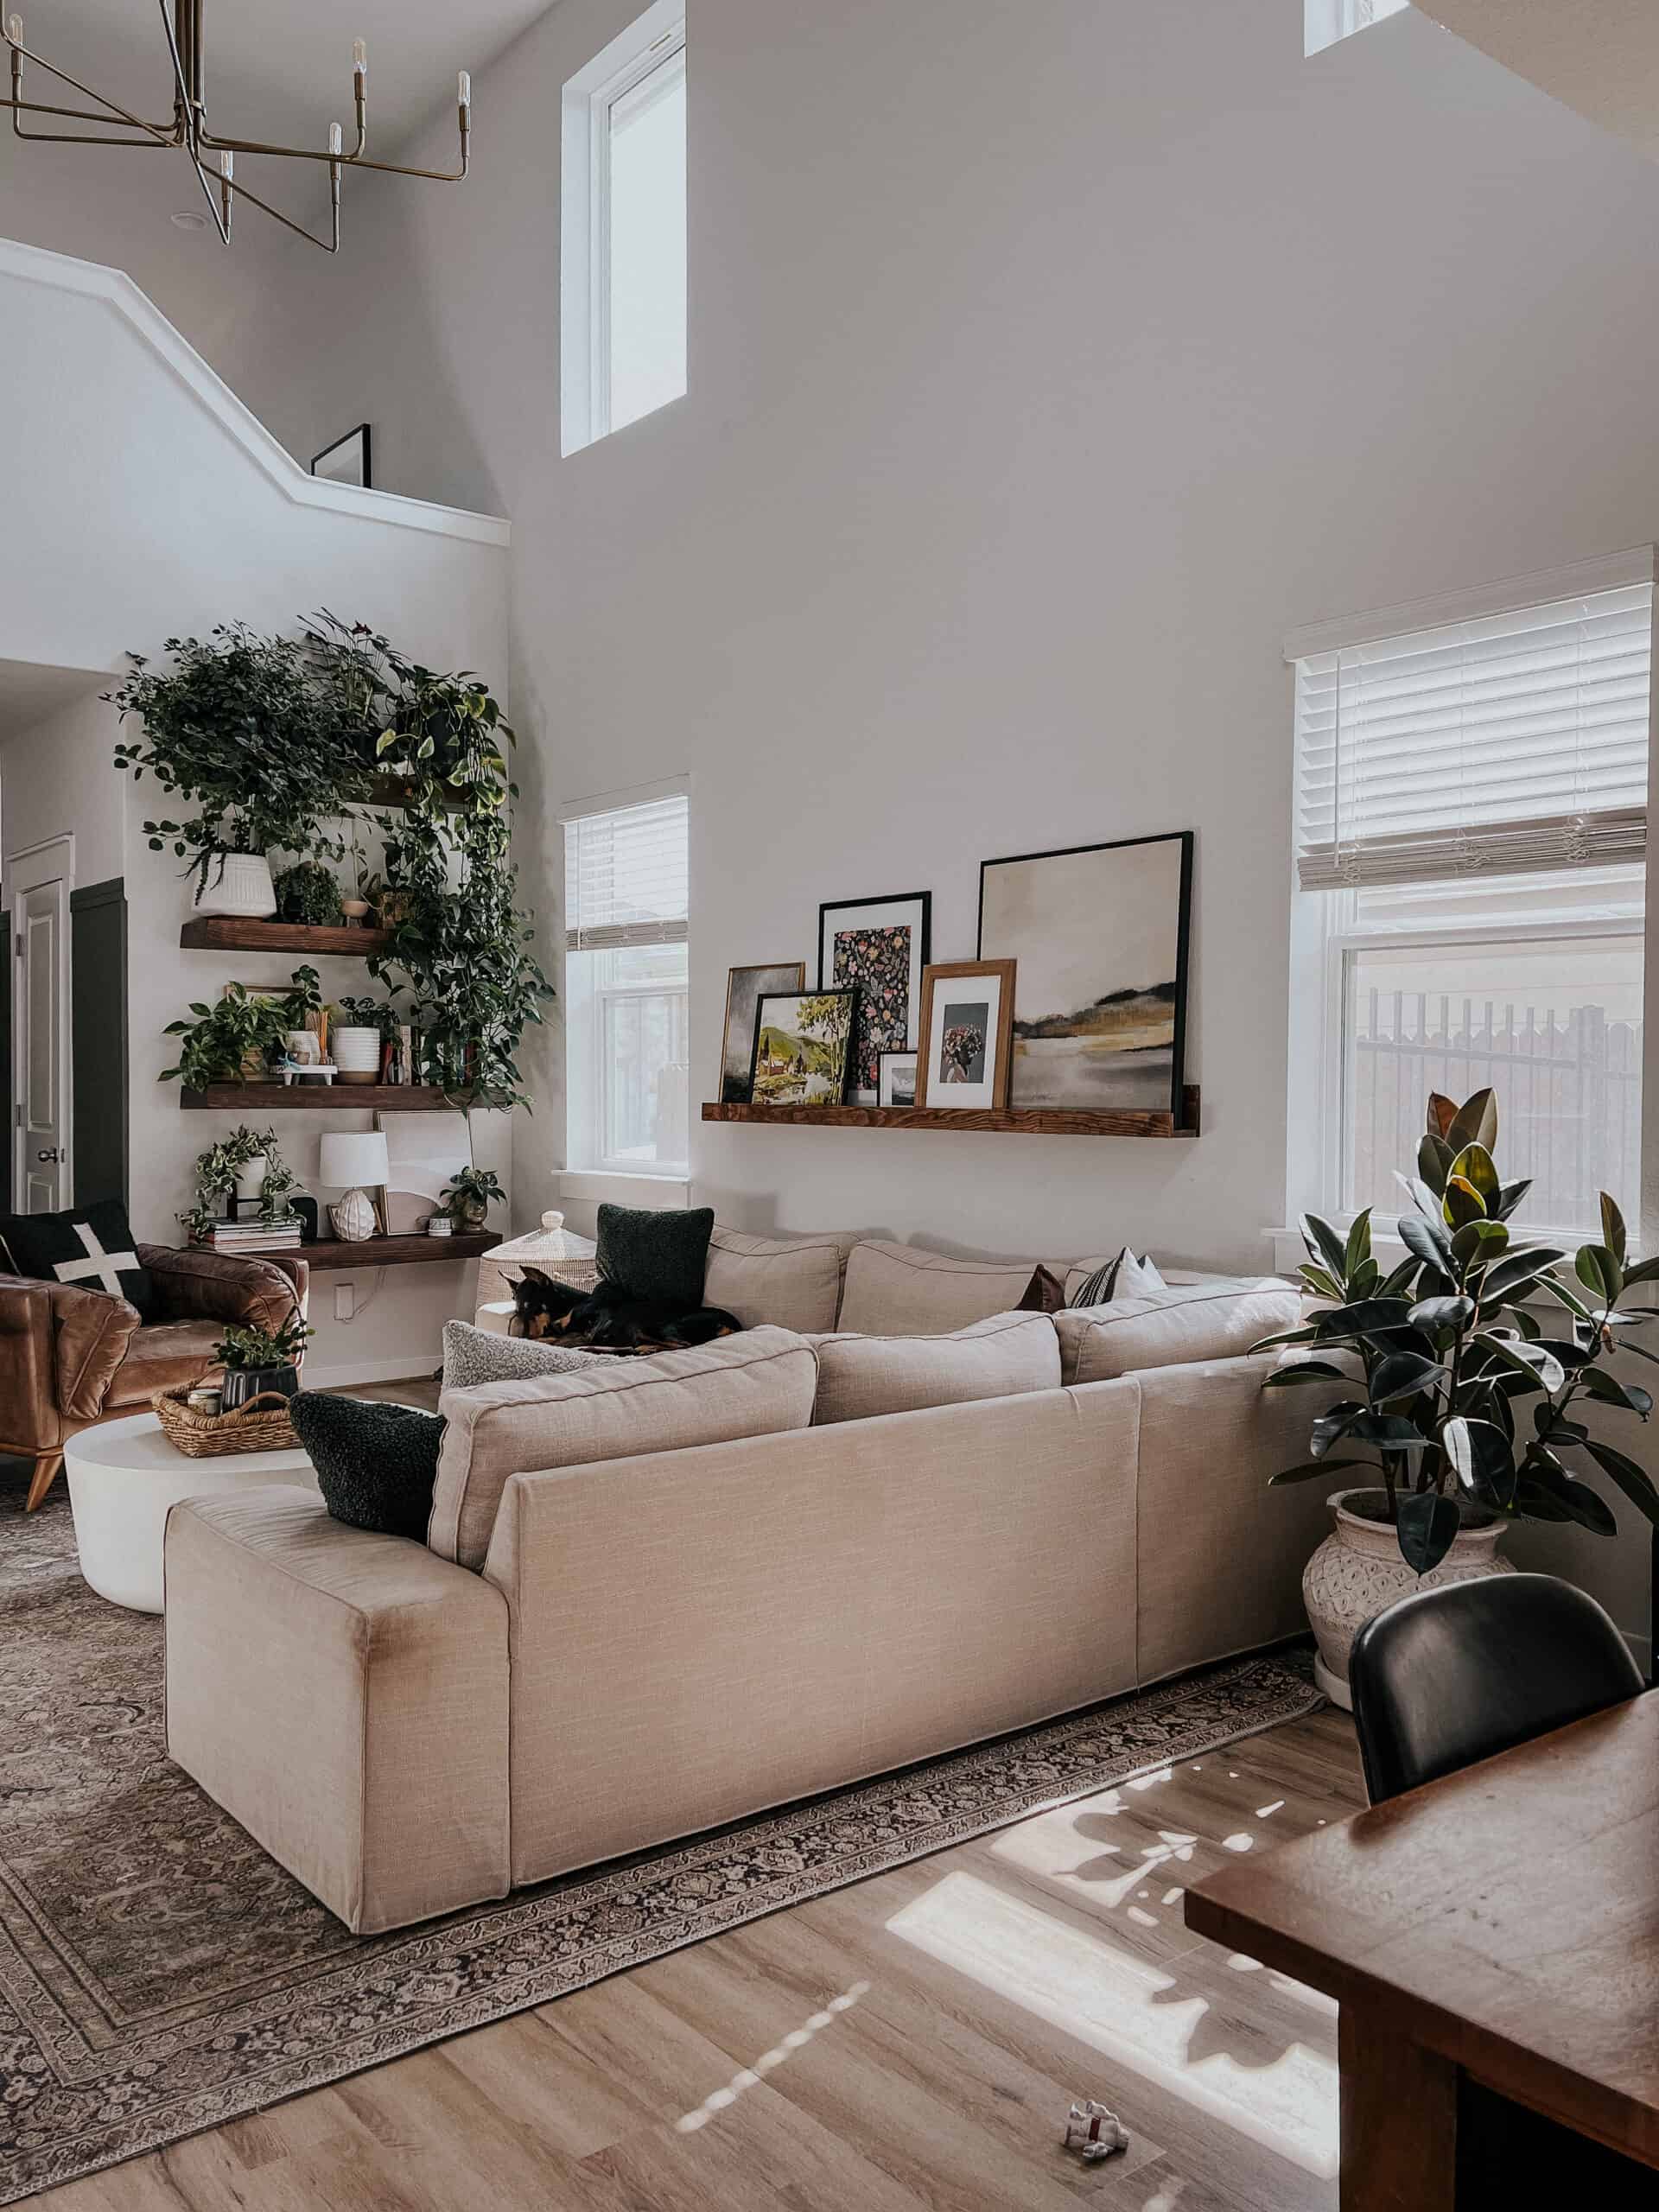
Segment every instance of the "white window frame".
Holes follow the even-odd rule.
[[[1292,1270],[1306,1257],[1294,1224],[1313,1211],[1345,1229],[1356,1211],[1343,1202],[1344,1088],[1347,1075],[1345,1013],[1348,960],[1359,949],[1559,942],[1573,937],[1644,936],[1645,920],[1634,917],[1586,918],[1580,921],[1483,923],[1432,931],[1357,929],[1357,898],[1351,892],[1303,891],[1297,879],[1292,836],[1286,1191],[1289,1224],[1271,1230],[1277,1267]],[[1411,632],[1634,585],[1659,583],[1659,549],[1648,546],[1482,587],[1307,626],[1287,634],[1282,650],[1293,678],[1298,661]],[[1655,1243],[1654,1162],[1659,1156],[1658,1107],[1643,1116],[1643,1192],[1618,1193],[1634,1212],[1639,1197],[1648,1244]],[[1659,823],[1659,590],[1656,588],[1649,758],[1649,817]],[[1649,957],[1645,972],[1643,1099],[1659,1096],[1649,1080],[1655,1071],[1654,1021],[1659,1014],[1659,960]],[[1392,1241],[1395,1219],[1374,1215],[1381,1242]],[[1529,1224],[1529,1234],[1547,1235],[1546,1224]],[[1584,1231],[1561,1231],[1576,1243]]]
[[[613,105],[686,52],[685,0],[653,0],[653,4],[563,86],[562,104],[561,453],[567,457],[610,434],[611,423],[609,207],[610,111]]]
[[[1305,56],[1313,55],[1407,9],[1412,0],[1305,0]]]

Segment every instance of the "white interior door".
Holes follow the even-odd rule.
[[[70,1204],[68,1148],[67,956],[68,886],[66,878],[57,876],[20,893],[14,908],[16,1023],[15,1059],[16,1096],[14,1113],[17,1140],[17,1187],[25,1213],[54,1211]]]

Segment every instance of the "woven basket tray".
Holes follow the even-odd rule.
[[[299,1442],[288,1415],[289,1400],[275,1390],[263,1393],[245,1406],[215,1416],[188,1408],[187,1387],[155,1394],[150,1403],[168,1440],[187,1457],[203,1458],[296,1449]]]

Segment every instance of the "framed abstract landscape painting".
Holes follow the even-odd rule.
[[[1189,831],[982,862],[978,954],[1017,962],[1010,1103],[1014,1109],[1181,1110],[1194,835]]]
[[[758,1002],[751,1066],[751,1099],[757,1107],[835,1106],[843,1103],[850,1072],[850,1052],[858,993],[853,989],[810,993],[763,994]]]
[[[819,989],[855,988],[859,994],[849,1084],[857,1103],[878,1103],[881,1054],[917,1046],[922,974],[930,957],[931,893],[920,892],[869,899],[825,903],[820,907]]]

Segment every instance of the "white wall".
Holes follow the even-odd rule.
[[[222,620],[283,630],[321,604],[385,629],[438,666],[472,666],[505,681],[506,529],[483,518],[316,483],[299,473],[140,297],[108,272],[0,245],[0,417],[27,429],[8,452],[7,491],[29,530],[0,532],[0,664],[117,671],[128,647],[157,658],[167,635],[202,633]],[[132,1220],[140,1237],[176,1242],[195,1155],[224,1126],[213,1116],[180,1111],[177,1086],[157,1080],[176,1055],[162,1028],[232,975],[252,982],[285,980],[293,963],[283,957],[181,950],[178,937],[191,899],[171,853],[150,853],[142,821],[167,807],[149,779],[137,788],[111,765],[117,718],[94,696],[9,739],[1,759],[7,852],[67,830],[75,832],[78,881],[125,875],[130,939]],[[323,1380],[408,1374],[437,1360],[442,1319],[472,1306],[473,1268],[457,1264],[389,1272],[371,1308],[348,1326],[333,1322],[333,1276],[318,1279],[314,1372]],[[290,1111],[271,1116],[290,1163],[313,1189],[321,1128],[370,1126],[370,1106],[341,1104],[328,1113]],[[509,1146],[505,1116],[477,1116],[478,1157],[505,1172]],[[360,963],[318,963],[330,993],[367,987]],[[375,1281],[367,1270],[354,1279],[365,1300]]]

